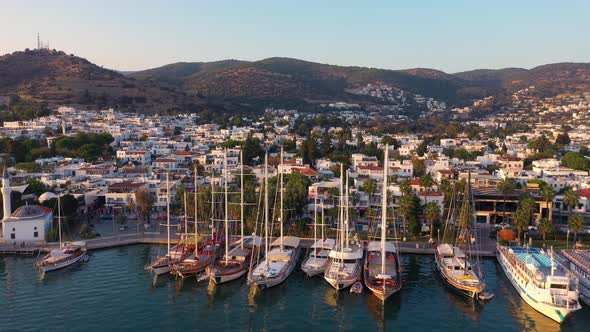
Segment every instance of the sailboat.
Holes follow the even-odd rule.
[[[338,240],[336,246],[329,254],[329,261],[324,274],[324,279],[333,287],[337,290],[341,290],[349,287],[355,283],[360,277],[362,269],[363,251],[363,246],[356,236],[351,241],[349,231],[348,208],[344,209],[348,202],[348,171],[347,174],[347,180],[346,191],[343,189],[343,167],[341,163],[340,195],[339,224]],[[344,196],[346,192],[346,200]]]
[[[367,257],[365,261],[364,272],[364,277],[365,285],[380,299],[384,301],[390,296],[401,289],[402,285],[400,272],[401,266],[399,254],[396,244],[386,240],[387,230],[387,194],[388,172],[388,146],[386,146],[384,160],[384,165],[382,198],[381,219],[381,236],[380,241],[370,241],[367,247]]]
[[[472,213],[473,209],[471,205],[470,173],[465,187],[459,219],[459,229],[454,243],[442,243],[436,247],[435,256],[435,261],[436,267],[445,282],[460,293],[474,299],[480,299],[480,294],[487,298],[488,295],[484,291],[486,285],[481,272],[481,259],[473,259],[472,240],[475,236],[469,226],[473,218]],[[455,219],[455,206],[450,206],[443,239],[446,237],[446,232],[449,225],[449,219]],[[455,199],[452,199],[450,205],[454,204]]]
[[[169,183],[169,174],[166,172],[166,190],[167,196],[166,200],[167,220],[166,226],[167,230],[167,253],[163,256],[158,257],[147,266],[146,269],[153,272],[157,275],[159,275],[170,272],[172,265],[181,261],[190,255],[191,251],[189,247],[182,240],[175,246],[171,248],[170,219],[170,196],[169,192],[170,188]]]
[[[57,212],[59,239],[59,248],[52,250],[45,256],[35,263],[35,267],[43,272],[47,272],[67,267],[79,261],[87,259],[86,255],[87,251],[85,242],[80,241],[64,244],[62,240],[61,221],[61,201],[60,199],[61,195],[57,195]]]
[[[281,147],[281,171],[279,176],[280,196],[280,215],[278,219],[280,227],[280,237],[269,245],[268,218],[268,169],[267,155],[265,159],[265,242],[266,252],[265,259],[252,270],[249,275],[248,282],[250,285],[254,285],[261,290],[278,285],[284,281],[290,274],[293,270],[299,257],[300,247],[300,239],[297,237],[283,235],[283,172],[283,151]]]
[[[317,225],[318,227],[317,218],[318,220],[317,211],[317,196],[314,202],[314,242],[310,248],[310,251],[308,256],[301,265],[301,269],[310,277],[316,276],[324,273],[329,261],[329,253],[334,247],[335,243],[335,239],[325,238],[324,235],[324,210],[323,201],[322,199],[321,238],[317,239]]]
[[[260,237],[252,236],[245,239],[244,234],[244,172],[243,155],[240,151],[240,184],[241,188],[240,193],[240,238],[237,242],[233,243],[230,250],[229,240],[225,242],[225,255],[216,261],[209,268],[209,273],[210,280],[217,284],[223,283],[238,279],[247,273],[249,268],[252,255],[252,246],[259,246],[261,242]],[[228,202],[228,193],[226,184],[225,191],[225,238],[229,239]]]
[[[197,200],[198,190],[197,179],[198,175],[196,165],[194,172],[195,176],[194,183],[195,193],[194,212],[195,216],[194,235],[194,242],[195,244],[194,253],[177,262],[172,265],[171,273],[175,274],[181,278],[185,278],[193,276],[198,276],[203,274],[208,266],[212,263],[219,254],[220,248],[219,244],[213,232],[210,238],[206,239],[204,244],[201,246],[198,245],[199,234],[198,229],[198,198]],[[212,183],[212,221],[213,223],[214,203],[214,188]],[[185,210],[186,208],[186,199],[185,201]]]

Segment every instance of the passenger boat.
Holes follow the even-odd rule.
[[[85,246],[85,242],[73,242],[62,246],[58,249],[51,250],[45,257],[36,263],[36,267],[42,271],[47,272],[63,268],[71,265],[79,261],[87,259],[86,253],[87,251]]]
[[[281,168],[281,173],[279,177],[280,197],[280,215],[278,219],[280,227],[280,235],[269,247],[268,210],[268,188],[267,157],[265,160],[265,202],[264,206],[265,212],[265,259],[261,262],[249,273],[248,280],[248,284],[253,285],[261,290],[275,286],[283,282],[291,273],[296,265],[300,252],[300,239],[297,237],[283,235],[283,173]],[[283,152],[281,148],[281,165],[283,161]]]
[[[301,269],[306,273],[309,278],[318,275],[323,274],[328,264],[330,251],[334,248],[335,240],[324,237],[324,207],[322,201],[322,209],[321,238],[317,240],[317,196],[316,198],[314,208],[314,242],[310,248],[309,254],[302,264]]]
[[[441,277],[448,285],[461,294],[474,299],[480,299],[480,295],[483,295],[482,299],[490,299],[494,296],[484,291],[486,286],[481,269],[481,260],[474,252],[474,246],[478,243],[475,239],[475,232],[469,228],[475,221],[473,217],[473,207],[471,202],[470,177],[470,173],[468,179],[462,199],[462,204],[460,214],[457,221],[455,210],[456,192],[453,193],[449,209],[449,213],[445,227],[443,238],[444,241],[450,226],[455,226],[456,222],[450,222],[451,218],[459,223],[454,242],[444,242],[436,247],[435,254],[435,265]]]
[[[197,170],[195,166],[195,193],[194,212],[195,216],[194,235],[194,242],[196,245],[193,252],[180,260],[172,264],[170,272],[181,278],[196,277],[204,274],[207,269],[221,253],[221,245],[224,240],[220,238],[214,231],[213,225],[211,225],[212,232],[209,237],[206,238],[203,245],[199,245],[198,208],[198,202],[197,195],[198,191],[197,180]],[[212,216],[214,212],[214,189],[212,186],[212,211]]]
[[[178,244],[173,247],[171,246],[170,221],[170,206],[169,202],[170,198],[169,189],[170,191],[169,182],[169,173],[166,174],[167,210],[167,221],[166,225],[167,231],[167,251],[165,255],[155,258],[146,268],[147,270],[159,275],[170,272],[173,265],[180,262],[191,255],[194,247],[189,245],[181,238]]]
[[[363,245],[355,235],[351,240],[349,230],[348,209],[345,209],[345,202],[343,184],[343,177],[344,171],[341,163],[340,199],[339,222],[339,228],[337,243],[334,249],[329,252],[329,261],[324,274],[324,279],[333,287],[337,290],[342,290],[351,286],[361,278],[362,269],[363,251]],[[346,191],[348,193],[348,185]]]
[[[558,264],[553,257],[553,253],[548,253],[538,248],[512,247],[497,245],[497,258],[506,276],[523,300],[536,310],[559,323],[563,322],[569,314],[581,308],[578,298],[578,282],[574,275]]]
[[[369,241],[367,248],[367,253],[364,268],[364,279],[366,287],[376,296],[383,301],[401,289],[402,285],[401,276],[401,267],[399,253],[395,244],[391,241],[386,241],[387,231],[387,202],[388,158],[388,146],[386,146],[384,157],[384,168],[382,192],[381,223],[380,227],[381,232],[379,241]]]
[[[57,212],[59,240],[59,248],[52,250],[45,256],[35,263],[35,267],[44,272],[53,271],[59,269],[64,268],[82,260],[87,260],[86,252],[87,253],[85,242],[74,242],[64,245],[62,240],[61,223],[61,200],[59,194],[57,197]]]
[[[259,247],[262,242],[259,236],[253,236],[244,237],[244,193],[243,186],[244,180],[243,173],[244,167],[241,152],[240,154],[241,163],[240,170],[240,239],[231,245],[226,241],[225,255],[221,258],[215,261],[212,265],[208,267],[208,273],[210,280],[216,284],[219,284],[235,280],[245,275],[248,271],[254,247]],[[225,236],[229,239],[228,199],[227,184],[225,187]]]
[[[590,252],[586,250],[571,249],[567,250],[564,250],[561,252],[562,256],[566,259],[569,266],[569,270],[576,276],[579,282],[579,286],[580,300],[586,304],[586,305],[590,305]]]

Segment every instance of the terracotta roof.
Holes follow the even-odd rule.
[[[424,196],[431,197],[433,196],[440,197],[444,195],[440,192],[434,191],[421,191],[423,192],[419,192],[419,196]]]
[[[317,172],[310,168],[306,167],[300,168],[294,168],[296,167],[292,168],[292,171],[300,173],[306,176],[317,176],[318,174]]]
[[[120,182],[122,183],[117,183],[113,184],[108,187],[109,190],[116,190],[129,189],[133,189],[141,187],[145,183]]]
[[[576,191],[577,194],[582,197],[590,198],[590,188],[585,188],[587,189],[581,189]]]
[[[420,178],[414,178],[416,179],[412,179],[410,182],[410,185],[414,185],[419,186],[420,184]]]
[[[194,155],[198,154],[196,152],[188,151],[175,151],[174,154],[177,155]]]

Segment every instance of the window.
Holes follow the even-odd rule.
[[[37,227],[35,225],[34,230],[37,230]]]
[[[10,237],[11,239],[15,239],[15,233],[11,233]]]
[[[38,233],[36,230],[34,233],[34,237],[37,238],[38,237]]]
[[[15,228],[12,228],[13,233],[15,230]]]

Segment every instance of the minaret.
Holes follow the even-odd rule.
[[[11,215],[11,196],[12,188],[11,190],[9,179],[7,175],[6,169],[6,165],[4,165],[4,171],[2,177],[2,187],[1,191],[3,200],[3,207],[4,215],[2,221],[4,221],[8,219]]]

